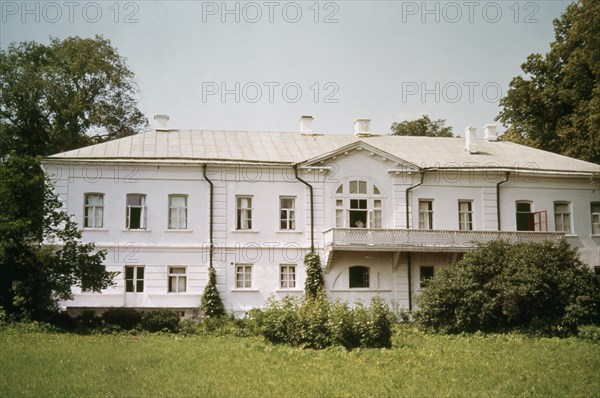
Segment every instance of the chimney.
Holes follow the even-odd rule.
[[[169,116],[167,115],[158,114],[154,116],[154,120],[155,120],[157,125],[156,129],[163,129],[161,130],[167,129],[167,123],[169,119]]]
[[[465,129],[465,150],[467,151],[471,154],[475,154],[479,151],[477,151],[476,134],[476,128],[470,126]]]
[[[496,129],[498,127],[494,124],[486,124],[484,127],[484,139],[488,141],[497,141],[497,134]]]
[[[354,122],[355,135],[358,137],[367,137],[371,136],[370,127],[370,123],[371,119],[361,118],[357,118]]]
[[[313,117],[311,116],[301,116],[300,121],[300,133],[304,135],[314,135],[312,127]]]

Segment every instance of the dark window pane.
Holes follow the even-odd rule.
[[[125,267],[125,278],[128,279],[133,279],[134,270],[133,267]]]
[[[421,266],[420,269],[420,283],[421,287],[426,287],[427,284],[430,279],[434,277],[434,267],[430,266]]]
[[[144,279],[144,267],[137,267],[137,279]]]
[[[134,292],[134,287],[133,280],[126,280],[126,292]]]
[[[143,292],[144,286],[144,281],[142,280],[137,280],[136,287],[136,292]]]
[[[361,266],[355,266],[349,268],[349,288],[369,288],[369,268]]]
[[[129,228],[132,229],[140,229],[141,227],[141,213],[142,209],[140,208],[130,208],[130,223]]]

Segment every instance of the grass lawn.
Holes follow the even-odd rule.
[[[339,349],[316,351],[269,345],[259,338],[158,335],[125,336],[99,335],[84,336],[71,334],[29,332],[17,329],[0,329],[0,397],[169,396],[227,397],[248,396],[312,396],[570,396],[587,397],[600,396],[600,345],[576,339],[536,339],[513,335],[499,336],[436,336],[424,335],[409,328],[399,329],[394,338],[394,347],[389,350],[357,350],[349,352]]]

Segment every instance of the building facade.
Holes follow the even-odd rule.
[[[42,161],[67,212],[80,224],[84,239],[107,251],[106,269],[119,272],[114,286],[98,294],[73,288],[74,299],[62,304],[71,311],[127,306],[141,309],[170,308],[190,316],[197,312],[211,263],[216,268],[218,288],[227,310],[242,315],[251,308],[264,305],[269,296],[302,295],[305,277],[304,256],[313,248],[321,256],[328,297],[366,301],[376,294],[405,309],[415,309],[414,297],[440,267],[451,266],[478,243],[498,239],[513,241],[539,241],[565,237],[591,267],[600,267],[600,190],[591,183],[591,176],[600,172],[598,165],[496,139],[495,126],[486,124],[483,139],[476,139],[475,129],[467,128],[464,138],[402,137],[370,134],[369,120],[357,119],[353,135],[326,135],[312,132],[310,117],[302,117],[300,132],[242,132],[168,129],[160,117],[161,127],[141,134],[47,157]]]

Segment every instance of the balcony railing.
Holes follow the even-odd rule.
[[[324,242],[326,248],[347,250],[358,249],[393,249],[428,250],[433,249],[455,251],[464,251],[475,247],[478,242],[484,243],[495,240],[504,240],[510,242],[540,242],[546,240],[557,240],[564,236],[564,233],[556,232],[470,231],[436,230],[379,229],[348,228],[332,228],[324,231]]]

